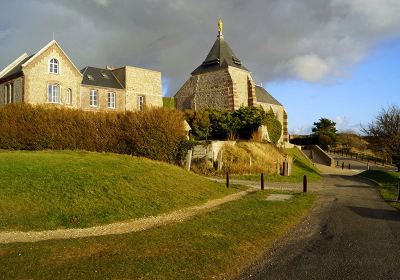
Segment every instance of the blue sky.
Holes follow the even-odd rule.
[[[289,113],[289,129],[291,133],[309,134],[313,123],[322,117],[326,117],[337,122],[337,128],[343,131],[350,130],[359,131],[361,125],[365,125],[374,119],[381,109],[393,105],[400,105],[400,38],[379,45],[359,64],[350,69],[347,77],[340,80],[318,84],[291,80],[270,83],[266,84],[269,91],[285,105]]]
[[[54,32],[55,38],[79,69],[89,66],[97,67],[130,65],[162,71],[164,92],[167,96],[173,96],[189,77],[192,71],[203,62],[217,36],[217,20],[221,17],[224,23],[224,36],[236,55],[251,72],[255,83],[261,84],[286,107],[289,115],[289,131],[296,133],[308,133],[313,123],[321,117],[327,117],[337,122],[340,130],[357,129],[359,125],[369,123],[382,107],[399,103],[399,77],[396,63],[400,62],[400,0],[171,0],[2,0],[0,12],[0,65],[1,69],[25,52],[33,55],[50,41]]]

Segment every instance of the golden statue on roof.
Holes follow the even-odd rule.
[[[218,22],[218,31],[221,36],[223,29],[223,23],[221,17]]]

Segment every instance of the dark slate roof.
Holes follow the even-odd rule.
[[[24,59],[18,64],[8,72],[7,73],[6,75],[0,78],[0,82],[5,81],[11,78],[12,79],[16,77],[18,77],[22,75],[22,64],[23,64],[29,60],[30,58],[34,56],[35,55],[30,55],[32,56],[29,56]]]
[[[234,67],[248,71],[242,64],[241,62],[233,52],[226,41],[225,41],[223,36],[219,35],[216,40],[204,62],[192,72],[192,75],[216,70],[229,67],[230,66]]]
[[[83,75],[82,84],[85,85],[97,86],[101,87],[110,88],[121,89],[125,88],[123,86],[114,75],[111,70],[98,68],[87,66],[80,71]],[[108,79],[106,78],[102,75],[103,73],[107,75]],[[89,79],[88,75],[92,76],[93,80]]]
[[[280,103],[261,86],[257,86],[256,84],[255,89],[255,90],[257,102],[261,102],[264,103],[277,105],[282,106],[282,104]]]

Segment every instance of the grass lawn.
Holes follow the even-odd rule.
[[[396,185],[400,178],[400,172],[389,172],[378,170],[368,170],[361,173],[360,175],[374,180],[379,183],[379,190],[382,197],[386,200],[388,200],[391,205],[400,210],[400,202],[396,202],[392,200],[397,199],[398,190]]]
[[[291,176],[286,177],[275,174],[265,174],[265,181],[276,182],[294,182],[292,183],[302,182],[304,175],[307,175],[308,182],[312,182],[319,181],[321,178],[319,172],[315,166],[311,164],[309,160],[296,148],[286,149],[284,151],[285,154],[290,156],[293,158],[293,162]],[[251,174],[247,175],[233,175],[230,177],[237,179],[249,180],[258,181],[260,180],[260,174]]]
[[[0,231],[9,230],[34,230],[83,227],[154,215],[182,208],[204,203],[208,200],[218,198],[239,191],[239,187],[233,187],[228,190],[221,184],[215,183],[175,166],[142,158],[111,154],[83,152],[57,151],[27,152],[15,151],[0,151]]]
[[[50,241],[28,244],[14,244],[0,245],[0,275],[7,279],[177,279],[232,279],[261,256],[276,238],[280,236],[300,220],[312,206],[315,199],[314,194],[295,194],[291,200],[283,202],[265,200],[267,193],[259,191],[248,195],[241,200],[231,202],[212,212],[182,223],[169,225],[146,231],[130,234],[71,240]]]

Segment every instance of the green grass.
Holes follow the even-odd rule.
[[[265,174],[265,180],[272,182],[289,182],[295,183],[302,182],[304,174],[308,176],[307,177],[308,181],[313,182],[319,181],[321,178],[319,172],[315,166],[311,164],[309,160],[296,148],[286,149],[283,151],[287,155],[293,157],[293,162],[291,176],[281,176],[277,174]],[[231,177],[235,179],[239,179],[256,181],[260,180],[260,174],[250,174],[246,175],[232,175]]]
[[[175,166],[142,158],[111,154],[82,152],[56,151],[30,152],[12,151],[14,152],[2,151],[0,155],[0,230],[35,230],[64,228],[85,227],[117,221],[154,215],[203,203],[208,200],[217,198],[239,191],[237,187],[226,190],[222,184],[215,183]]]
[[[400,209],[400,202],[396,202],[397,197],[398,193],[397,184],[400,179],[400,172],[390,172],[378,170],[368,170],[361,173],[360,175],[367,178],[373,179],[379,183],[379,190],[381,195],[385,200],[389,201],[390,204],[396,208]]]
[[[267,192],[258,192],[250,194],[241,200],[228,203],[215,211],[192,219],[183,223],[169,225],[146,231],[130,234],[71,240],[50,241],[28,244],[14,244],[0,245],[0,275],[6,279],[167,279],[232,279],[264,254],[266,249],[280,236],[298,222],[308,211],[313,204],[315,196],[311,194],[295,194],[291,200],[284,202],[265,201]]]

